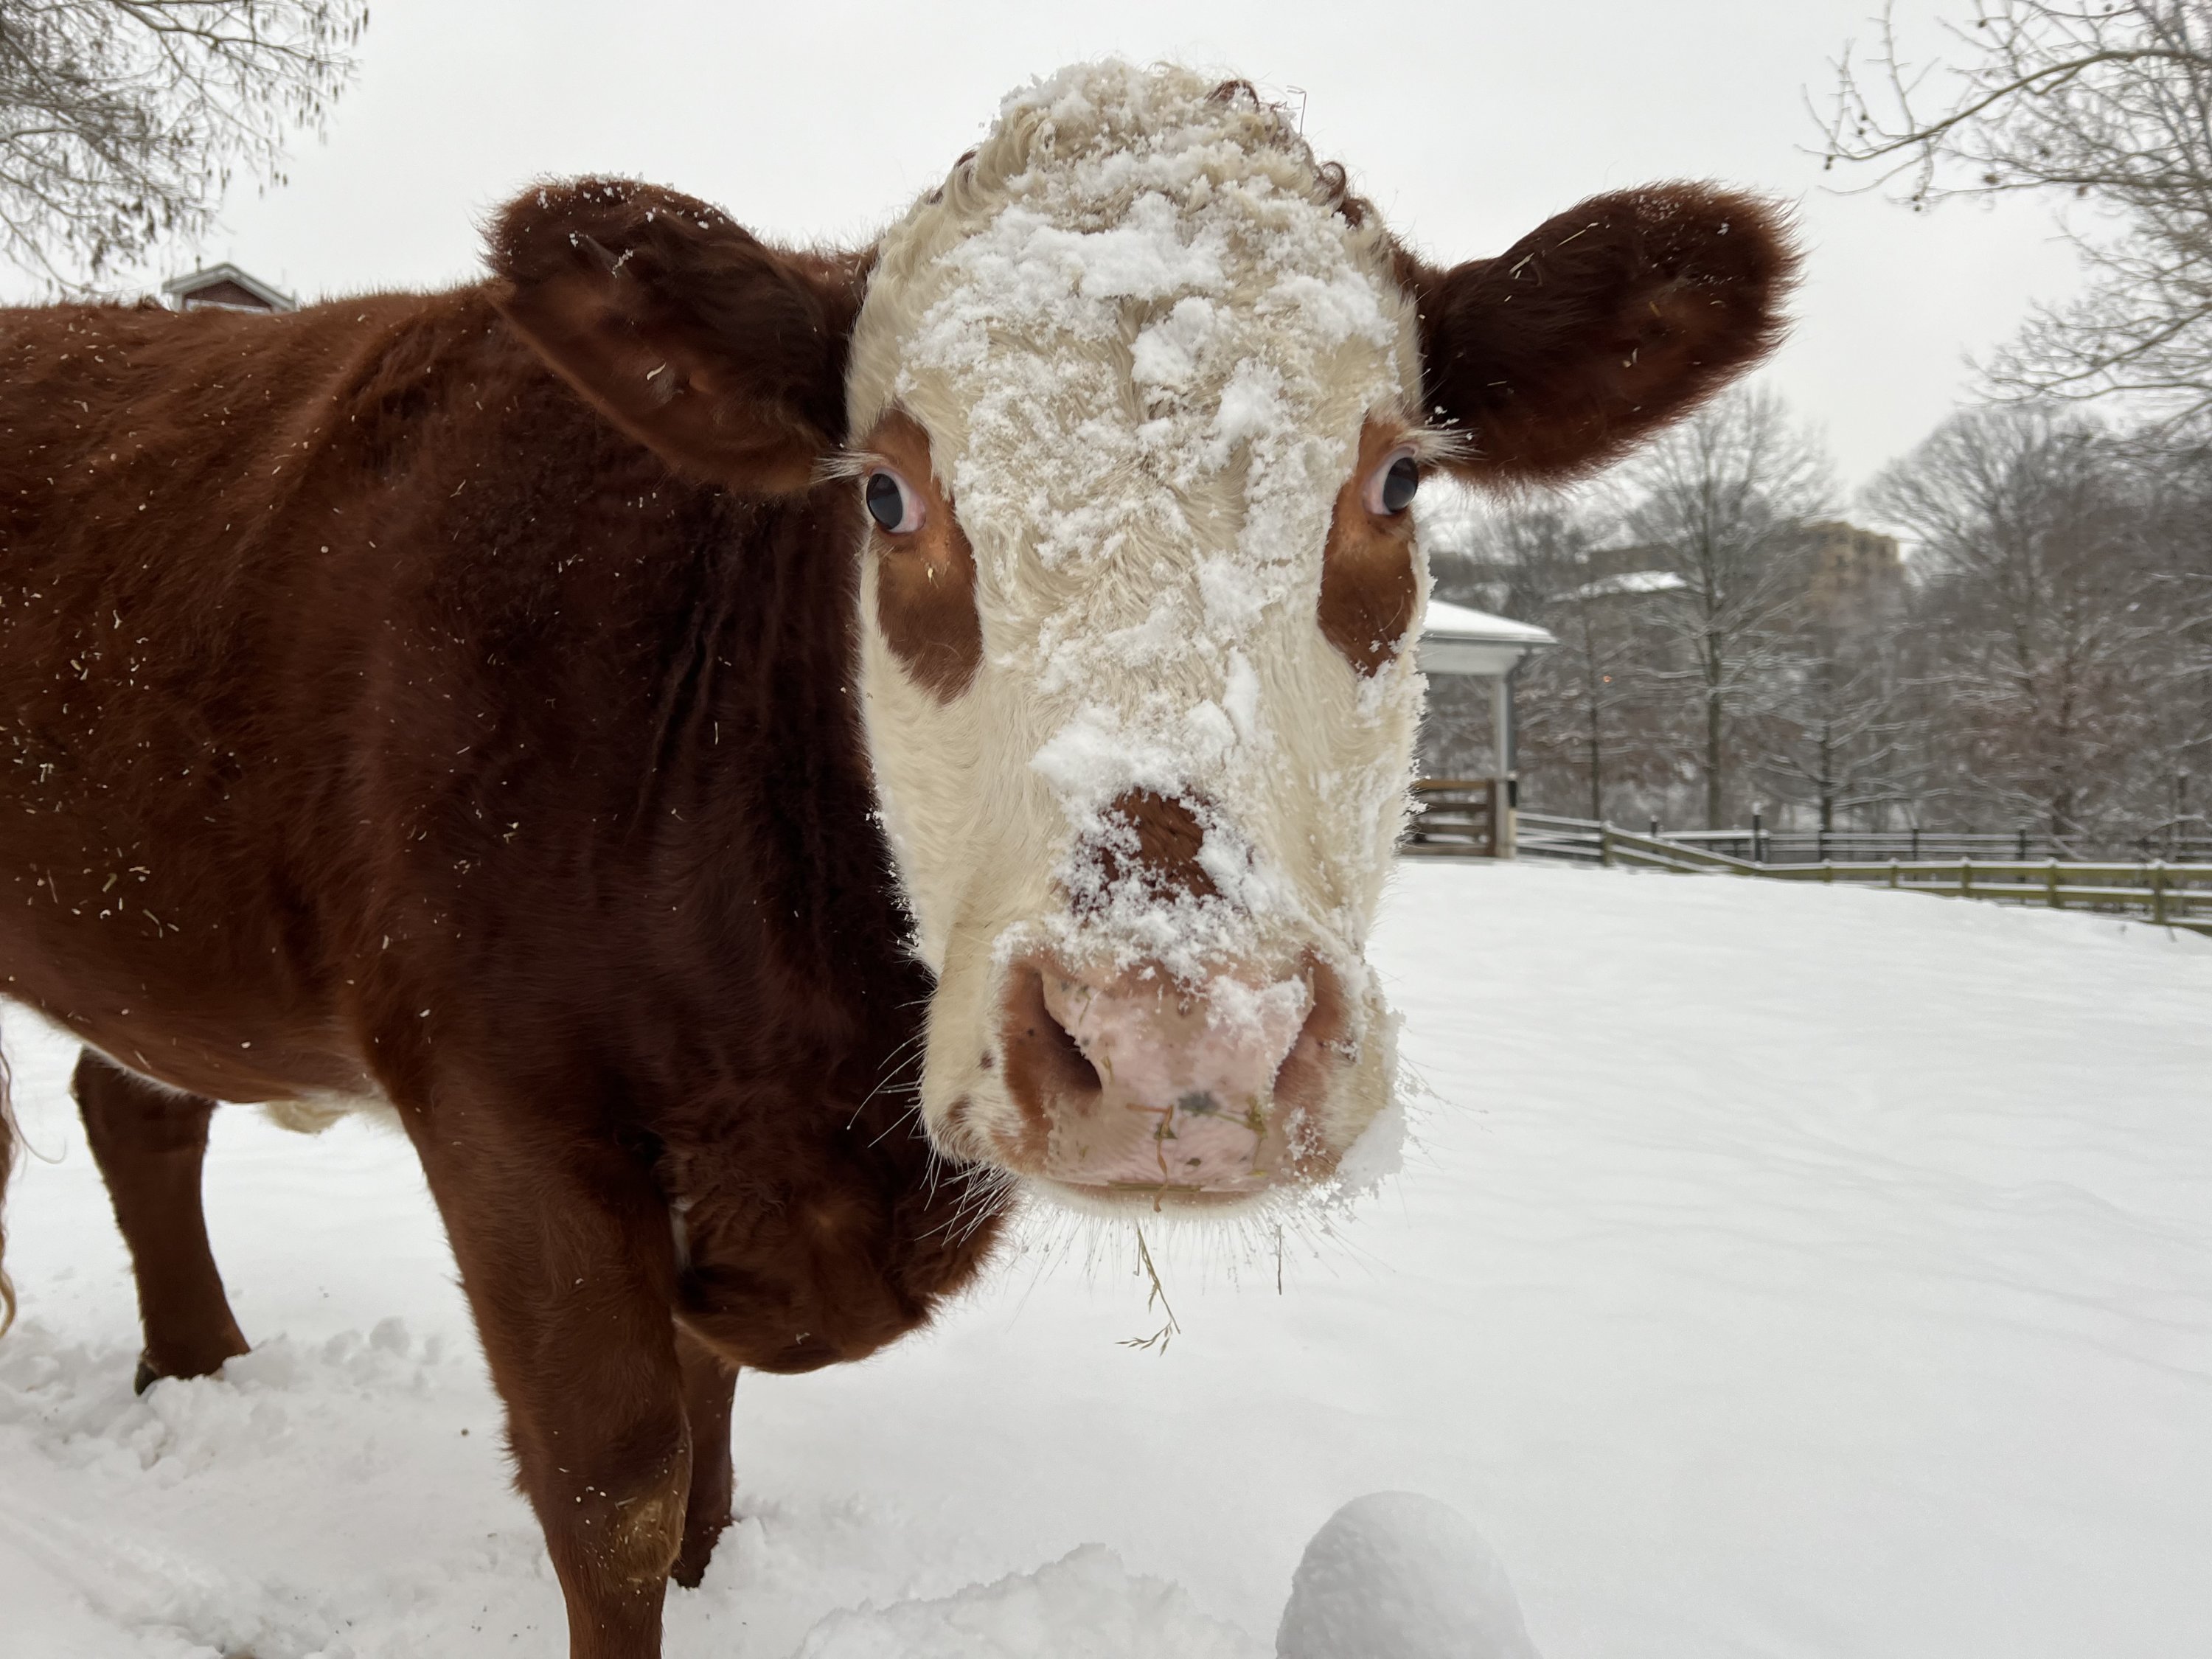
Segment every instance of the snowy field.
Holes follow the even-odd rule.
[[[2212,942],[2108,921],[1869,891],[1546,868],[1420,866],[1402,870],[1376,951],[1407,1019],[1404,1051],[1427,1085],[1404,1173],[1322,1240],[1243,1255],[1182,1238],[1161,1263],[1181,1332],[1164,1352],[1121,1346],[1162,1326],[1125,1259],[1064,1234],[1013,1259],[934,1330],[861,1367],[740,1385],[736,1441],[742,1512],[700,1591],[671,1595],[670,1654],[738,1659],[1265,1659],[1305,1541],[1346,1499],[1395,1488],[1444,1499],[1495,1546],[1545,1659],[2038,1659],[2212,1654]],[[218,1115],[208,1200],[217,1252],[255,1352],[220,1379],[129,1393],[137,1335],[124,1255],[64,1091],[70,1050],[15,1013],[7,1030],[29,1142],[9,1212],[24,1320],[0,1346],[0,1652],[5,1658],[560,1655],[560,1602],[531,1516],[506,1485],[496,1415],[436,1223],[403,1140],[356,1123],[301,1140],[242,1110]]]

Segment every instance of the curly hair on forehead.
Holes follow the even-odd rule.
[[[1316,183],[1316,199],[1322,205],[1334,209],[1354,230],[1362,228],[1372,211],[1371,204],[1350,191],[1347,171],[1340,162],[1317,161],[1291,117],[1288,105],[1264,99],[1254,83],[1245,78],[1223,80],[1208,95],[1208,100],[1224,104],[1245,104],[1273,116],[1283,148],[1299,153],[1313,169]]]
[[[1201,80],[1171,63],[1160,63],[1140,73],[1157,81],[1178,81],[1182,97],[1194,97],[1240,116],[1238,140],[1249,149],[1264,149],[1291,161],[1307,173],[1311,184],[1301,193],[1318,205],[1334,212],[1353,230],[1364,229],[1374,217],[1373,204],[1350,191],[1346,169],[1340,162],[1318,161],[1299,131],[1295,113],[1286,104],[1264,97],[1253,82],[1241,77],[1224,80],[1200,94]],[[1036,156],[1032,148],[1035,127],[1017,117],[1013,124],[1004,118],[983,141],[957,156],[945,180],[927,193],[922,201],[931,205],[973,200],[977,187],[990,191],[1024,171]],[[1026,114],[1040,113],[1033,106]]]

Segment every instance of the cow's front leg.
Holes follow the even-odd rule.
[[[644,1169],[611,1141],[601,1144],[543,1122],[505,1124],[456,1107],[413,1127],[507,1413],[520,1485],[537,1511],[567,1603],[572,1659],[655,1659],[666,1580],[682,1541],[691,1459],[672,1314],[672,1254],[666,1209]]]
[[[690,1483],[679,1555],[671,1574],[678,1584],[695,1589],[701,1582],[718,1540],[732,1519],[733,1475],[730,1449],[732,1409],[738,1369],[679,1327],[677,1336],[685,1412],[691,1443]]]
[[[211,1376],[227,1360],[249,1351],[229,1305],[210,1247],[202,1205],[202,1171],[214,1101],[149,1083],[87,1049],[82,1054],[72,1082],[94,1157],[108,1188],[116,1217],[132,1260],[145,1341],[133,1387],[142,1393],[159,1378]]]

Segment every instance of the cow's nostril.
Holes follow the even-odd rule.
[[[1050,1062],[1064,1092],[1071,1094],[1096,1095],[1103,1091],[1103,1082],[1097,1071],[1076,1039],[1046,1007],[1042,1010],[1042,1025],[1034,1036],[1040,1048],[1048,1051]]]
[[[1312,1002],[1300,1031],[1278,1068],[1273,1083],[1273,1103],[1279,1113],[1317,1109],[1327,1097],[1332,1077],[1341,1060],[1344,1042],[1349,1025],[1349,1012],[1340,981],[1324,962],[1309,956],[1304,974],[1311,990]]]
[[[1033,963],[1018,965],[1010,975],[1003,1008],[1000,1043],[1006,1090],[1023,1116],[1025,1138],[1035,1138],[1041,1151],[1054,1109],[1090,1108],[1104,1092],[1099,1072],[1048,1005],[1042,969]]]

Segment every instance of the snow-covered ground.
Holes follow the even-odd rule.
[[[1302,1547],[1346,1499],[1391,1488],[1444,1499],[1495,1547],[1546,1659],[2164,1659],[2212,1648],[2212,944],[2121,923],[1869,891],[1546,868],[1419,866],[1403,870],[1376,951],[1407,1018],[1404,1053],[1427,1084],[1404,1175],[1322,1240],[1273,1249],[1173,1240],[1162,1266],[1181,1332],[1164,1350],[1122,1346],[1163,1326],[1124,1255],[1066,1233],[1013,1261],[933,1332],[861,1367],[740,1386],[736,1441],[743,1511],[701,1590],[671,1595],[671,1654],[744,1659],[1258,1658],[1269,1653]],[[530,1515],[505,1485],[496,1414],[435,1222],[404,1141],[357,1123],[301,1140],[242,1110],[219,1115],[208,1192],[216,1246],[255,1352],[222,1379],[129,1393],[137,1339],[126,1267],[64,1091],[70,1050],[13,1013],[7,1028],[31,1160],[10,1194],[11,1260],[25,1317],[0,1346],[0,1656],[557,1656],[560,1604]]]

